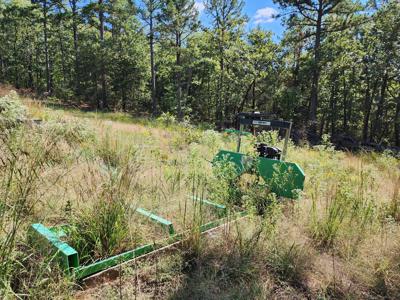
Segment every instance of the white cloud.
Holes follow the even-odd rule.
[[[274,8],[270,7],[264,7],[266,8],[258,9],[256,12],[254,19],[256,20],[254,22],[255,24],[270,23],[272,22],[276,19],[274,18],[278,13]]]
[[[196,1],[194,6],[196,10],[200,13],[205,9],[205,6],[203,2],[201,1]]]

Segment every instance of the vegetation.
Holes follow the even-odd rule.
[[[289,160],[301,164],[307,176],[305,190],[298,201],[281,201],[252,181],[234,183],[228,164],[212,169],[209,162],[219,148],[232,149],[236,143],[234,137],[209,130],[202,130],[165,114],[157,120],[135,119],[121,113],[98,113],[56,109],[13,92],[1,98],[1,107],[13,107],[0,112],[2,119],[11,121],[1,133],[0,180],[0,297],[59,298],[84,297],[119,298],[146,297],[179,299],[296,298],[364,298],[379,299],[400,297],[400,275],[399,172],[396,158],[388,154],[366,153],[353,154],[334,150],[328,140],[315,147],[289,145]],[[187,230],[187,239],[176,249],[119,267],[119,276],[104,283],[99,282],[91,289],[64,276],[53,259],[32,248],[26,234],[31,223],[38,222],[50,225],[72,224],[68,242],[78,249],[84,264],[165,237],[164,231],[133,212],[139,206],[155,212],[174,222],[177,231]],[[209,236],[201,236],[195,226],[220,217],[214,211],[189,200],[187,195],[197,195],[232,207],[238,203],[250,210],[251,215]],[[243,151],[252,154],[253,137],[243,137]],[[256,138],[281,143],[278,134],[263,133]],[[40,124],[28,120],[43,118]],[[2,93],[7,94],[7,88],[2,87]]]
[[[51,0],[29,1],[23,0],[9,1],[1,0],[0,5],[0,82],[12,84],[17,88],[65,106],[73,105],[106,111],[125,111],[138,115],[170,113],[180,121],[186,118],[195,123],[207,123],[222,128],[231,125],[237,112],[251,110],[266,111],[273,115],[294,121],[296,142],[307,139],[315,143],[326,133],[338,142],[347,140],[347,148],[357,147],[354,140],[362,141],[365,147],[400,146],[399,41],[400,8],[398,1],[355,1],[351,0],[301,1],[276,0],[285,31],[279,42],[272,33],[259,27],[247,31],[249,18],[243,13],[244,0],[210,0],[198,1],[190,0],[86,1],[72,0],[67,3]],[[205,7],[202,13],[208,21],[202,24],[196,7],[200,4]]]

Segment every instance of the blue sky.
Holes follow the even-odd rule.
[[[282,25],[280,20],[271,17],[279,12],[279,7],[272,2],[272,0],[244,0],[245,4],[243,13],[248,16],[249,20],[247,25],[248,29],[251,29],[260,26],[265,29],[273,32],[275,40],[279,40],[282,36],[284,29]],[[196,0],[196,6],[200,13],[200,17],[203,22],[207,24],[207,18],[203,10],[204,6],[202,0]]]

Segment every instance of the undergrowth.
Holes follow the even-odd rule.
[[[185,240],[173,256],[160,256],[140,271],[133,266],[126,266],[126,277],[119,277],[118,293],[114,284],[98,287],[99,298],[111,294],[120,297],[125,287],[127,296],[149,296],[150,289],[152,298],[195,299],[338,298],[396,299],[400,297],[399,233],[400,229],[399,171],[397,159],[388,154],[362,153],[356,155],[334,150],[328,136],[324,137],[323,144],[316,147],[298,147],[290,143],[288,161],[294,161],[304,169],[306,176],[305,189],[298,200],[281,199],[272,193],[256,172],[238,177],[232,165],[224,161],[209,165],[218,149],[233,149],[236,138],[209,129],[204,132],[186,122],[180,123],[171,115],[162,115],[158,120],[136,119],[121,113],[86,113],[78,111],[57,111],[31,101],[27,105],[14,93],[0,99],[0,294],[3,299],[18,296],[29,298],[67,298],[77,292],[77,288],[60,271],[49,253],[43,255],[30,247],[25,235],[31,223],[40,222],[48,226],[69,224],[70,236],[66,239],[79,251],[81,263],[91,262],[155,240],[161,233],[134,212],[141,206],[172,219],[186,231]],[[199,225],[219,215],[208,208],[190,201],[189,195],[227,205],[228,221],[234,211],[245,208],[251,213],[248,218],[223,226],[219,233],[211,233],[207,239],[197,230]],[[255,138],[243,137],[243,151],[256,159],[252,145],[256,140],[281,145],[278,132],[263,133]],[[36,116],[45,116],[42,122],[31,122]]]

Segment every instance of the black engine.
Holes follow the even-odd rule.
[[[264,143],[258,143],[260,144],[256,144],[256,149],[259,154],[260,158],[261,157],[272,159],[280,160],[281,156],[281,152],[282,152],[279,148],[275,147],[271,147]]]

